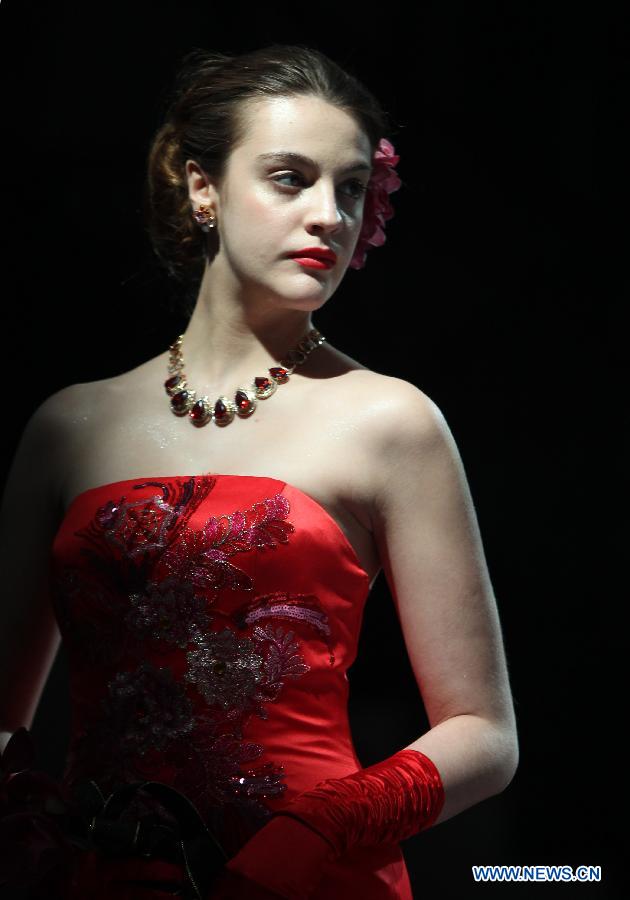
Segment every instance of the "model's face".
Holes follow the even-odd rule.
[[[220,247],[211,268],[235,276],[238,282],[254,291],[282,299],[289,305],[319,305],[331,296],[343,277],[353,254],[361,228],[365,195],[361,188],[367,186],[372,162],[368,138],[352,117],[318,98],[304,96],[291,98],[273,98],[258,100],[248,106],[248,126],[245,142],[232,150],[225,177],[218,191],[212,183],[206,187],[204,174],[188,160],[187,167],[191,201],[196,209],[201,203],[210,204],[217,218]],[[304,247],[330,247],[338,256],[333,268],[306,268],[286,255]],[[280,158],[269,158],[270,154],[283,152],[298,154],[311,159],[312,163]]]

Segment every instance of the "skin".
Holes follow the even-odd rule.
[[[0,683],[1,733],[30,726],[59,643],[59,633],[48,601],[46,576],[50,546],[69,503],[83,490],[124,479],[214,473],[271,476],[288,482],[313,497],[339,524],[372,582],[382,566],[399,617],[408,653],[431,727],[408,747],[425,753],[439,770],[447,798],[438,823],[505,789],[519,765],[517,731],[498,614],[474,508],[459,452],[443,415],[434,402],[413,384],[372,371],[327,342],[312,352],[302,367],[249,417],[221,429],[211,423],[200,430],[172,415],[163,387],[167,372],[168,350],[115,378],[69,386],[46,399],[29,420],[8,476],[0,517],[2,568],[7,600],[0,609]],[[194,311],[184,335],[185,372],[197,395],[229,395],[273,364],[313,326],[311,315],[329,301],[343,280],[362,225],[362,202],[352,198],[348,178],[367,179],[367,173],[340,177],[339,170],[358,158],[369,159],[369,140],[351,116],[312,96],[258,101],[251,108],[246,140],[232,151],[224,183],[215,185],[193,159],[185,162],[191,208],[209,204],[218,218],[219,250],[204,274]],[[284,254],[309,245],[331,246],[339,256],[334,269],[303,269]],[[309,170],[294,165],[256,166],[256,155],[281,148],[310,156],[317,164]],[[299,177],[273,181],[290,170]]]
[[[191,207],[210,206],[217,219],[220,247],[210,266],[206,267],[197,303],[184,336],[186,360],[200,387],[215,392],[267,364],[270,353],[276,359],[293,346],[313,327],[311,314],[324,306],[339,287],[355,248],[363,220],[363,195],[353,190],[353,179],[367,185],[369,173],[359,171],[342,177],[336,173],[355,160],[371,165],[370,144],[365,134],[352,117],[320,99],[312,96],[268,99],[249,104],[247,139],[231,153],[224,184],[216,185],[193,159],[185,162]],[[285,255],[306,246],[323,246],[333,249],[339,259],[331,270],[304,269]],[[318,171],[301,167],[291,173],[286,164],[256,161],[259,154],[281,149],[296,150],[318,162]]]
[[[191,209],[209,205],[218,222],[219,250],[205,269],[193,313],[184,332],[183,347],[186,377],[198,396],[232,396],[238,386],[249,384],[255,374],[263,374],[315,326],[310,315],[328,302],[341,283],[355,249],[363,219],[363,195],[355,185],[368,183],[369,171],[358,170],[341,175],[339,171],[358,161],[371,166],[370,141],[351,116],[315,97],[270,98],[249,104],[246,113],[248,124],[245,141],[232,150],[223,183],[214,182],[193,159],[185,162]],[[364,419],[361,403],[372,382],[384,378],[327,343],[316,348],[283,385],[246,420],[238,419],[220,431],[212,422],[199,431],[172,415],[162,386],[168,371],[168,350],[123,375],[85,386],[84,395],[71,401],[85,410],[72,442],[78,449],[61,487],[61,504],[64,510],[78,493],[92,486],[134,476],[188,474],[205,472],[264,475],[286,480],[313,496],[332,516],[348,538],[372,581],[381,567],[370,524],[371,478],[367,458],[359,451]],[[286,255],[306,246],[327,246],[338,255],[333,269],[305,269]],[[288,149],[314,159],[317,168],[257,161],[259,154]],[[105,433],[90,407],[96,392],[100,408],[108,405],[112,424]],[[276,445],[278,434],[283,434],[283,454],[276,456],[259,450]]]

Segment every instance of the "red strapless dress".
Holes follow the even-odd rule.
[[[104,796],[131,782],[156,781],[172,786],[191,801],[230,857],[291,798],[327,778],[340,778],[361,769],[349,729],[347,668],[354,662],[369,580],[342,528],[318,502],[294,486],[270,477],[211,474],[133,479],[101,485],[79,494],[69,507],[53,543],[51,555],[52,601],[70,664],[72,727],[63,785],[95,782]],[[326,867],[314,900],[389,900],[413,897],[400,844],[356,849]],[[141,883],[128,897],[165,897],[169,894]]]

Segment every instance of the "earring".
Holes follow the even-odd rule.
[[[216,217],[211,214],[209,206],[201,205],[198,210],[193,210],[192,214],[194,219],[200,226],[202,231],[209,232],[210,228],[214,228],[216,225]]]

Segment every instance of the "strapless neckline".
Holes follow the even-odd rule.
[[[60,530],[69,514],[76,504],[93,494],[114,488],[120,485],[144,482],[152,482],[194,479],[196,481],[202,478],[229,479],[244,479],[269,481],[286,486],[314,504],[335,530],[340,540],[369,584],[371,580],[369,575],[360,560],[356,550],[339,523],[332,515],[317,499],[290,482],[270,476],[208,472],[194,475],[166,475],[135,477],[108,482],[83,490],[74,496],[61,519],[58,530]]]

